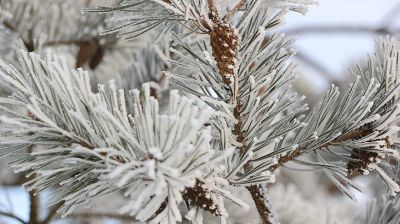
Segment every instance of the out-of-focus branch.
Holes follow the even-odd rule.
[[[127,215],[125,215],[113,213],[92,212],[89,212],[85,213],[75,213],[71,214],[66,218],[75,219],[83,219],[87,218],[98,219],[113,219],[122,221],[127,222],[131,222],[135,220],[134,217]]]
[[[319,33],[324,34],[338,33],[355,34],[362,34],[364,33],[369,34],[373,33],[382,35],[387,34],[391,34],[400,33],[400,29],[391,29],[387,27],[375,27],[360,25],[354,25],[350,26],[344,25],[333,26],[325,25],[311,25],[309,26],[298,27],[294,28],[285,30],[283,32],[288,35],[302,35]]]
[[[37,195],[35,190],[31,190],[33,191],[29,192],[30,203],[29,224],[40,224],[40,219],[39,215],[40,207],[39,195]]]
[[[239,2],[225,15],[223,19],[227,21],[234,16],[237,12],[241,10],[242,6],[244,6],[246,2],[245,0],[239,0]]]
[[[25,181],[26,183],[26,178],[22,175],[16,175],[16,177],[11,180],[7,181],[4,181],[0,182],[0,187],[8,187],[21,186]]]
[[[50,224],[52,220],[56,218],[58,209],[64,204],[62,203],[58,203],[60,204],[55,205],[53,209],[49,211],[48,215],[47,216],[43,221],[41,224]]]
[[[325,67],[314,59],[308,55],[300,52],[297,52],[295,56],[298,60],[309,66],[320,74],[324,75],[324,77],[328,79],[331,83],[333,83],[337,84],[338,80],[337,80],[334,78],[335,76],[329,69]]]
[[[10,218],[15,220],[19,222],[20,223],[24,224],[28,224],[28,223],[24,221],[24,220],[17,216],[11,213],[0,211],[0,216],[2,216]]]

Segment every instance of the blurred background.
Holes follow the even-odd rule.
[[[296,39],[294,47],[299,51],[295,59],[298,64],[299,77],[295,84],[295,88],[301,93],[307,96],[310,104],[315,104],[332,82],[344,88],[351,82],[352,77],[347,69],[358,63],[362,63],[368,54],[374,50],[374,43],[377,36],[400,33],[400,0],[320,0],[320,5],[311,7],[305,16],[295,13],[290,13],[280,31]],[[358,203],[354,203],[336,191],[333,186],[327,185],[324,192],[320,192],[321,197],[316,198],[315,190],[321,188],[321,175],[307,172],[293,174],[290,170],[282,170],[276,182],[281,183],[271,189],[272,200],[283,223],[330,223],[329,220],[324,222],[330,214],[319,214],[320,218],[311,221],[308,216],[301,217],[295,222],[284,217],[293,217],[302,213],[307,214],[306,209],[313,209],[315,213],[319,213],[318,204],[322,203],[326,206],[332,204],[332,213],[347,216],[340,223],[352,223],[353,218],[362,214],[370,195],[375,194],[374,188],[366,194],[358,194]],[[0,211],[11,212],[23,220],[28,220],[29,214],[29,195],[21,188],[13,185],[20,184],[13,179],[2,178],[0,190]],[[363,176],[355,180],[362,186],[380,185]],[[0,215],[0,223],[16,224],[21,222]],[[85,223],[119,223],[110,219],[101,221],[88,219]],[[288,197],[287,192],[296,191],[300,189],[300,194],[294,197]],[[296,211],[296,200],[302,201],[302,210]],[[57,223],[78,223],[77,219],[71,222],[63,221],[57,221]],[[6,172],[6,164],[2,163],[2,173]],[[41,203],[46,204],[45,194]],[[348,214],[348,208],[352,208],[352,214]],[[292,211],[287,207],[292,206]],[[43,209],[45,214],[47,209]]]

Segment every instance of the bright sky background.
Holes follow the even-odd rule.
[[[283,31],[301,27],[317,25],[335,26],[337,25],[379,27],[382,23],[383,17],[397,6],[399,12],[396,20],[391,22],[393,27],[400,28],[400,0],[320,0],[319,6],[314,6],[309,9],[308,13],[304,16],[295,13],[291,13],[283,27]],[[295,48],[312,58],[330,71],[339,78],[344,76],[348,66],[365,58],[366,54],[373,51],[376,35],[366,34],[355,34],[313,33],[311,34],[298,35],[295,44]],[[321,78],[321,74],[316,74],[315,71],[309,71],[306,67],[301,67],[302,77],[312,82],[318,82],[317,87],[324,89],[329,86],[328,82]]]
[[[395,5],[400,5],[400,0],[321,0],[319,6],[311,7],[306,16],[304,16],[293,13],[287,18],[287,22],[283,29],[284,30],[306,26],[317,25],[350,25],[355,26],[359,25],[375,27],[379,26],[384,15],[394,8]],[[303,52],[318,62],[340,78],[344,76],[347,66],[362,59],[369,52],[373,50],[375,35],[357,34],[347,35],[341,34],[333,35],[332,33],[326,34],[313,34],[298,36],[295,46],[300,52]],[[3,187],[0,191],[0,208],[3,209],[9,207],[5,193],[9,193],[13,209],[17,215],[26,220],[28,217],[28,208],[27,195],[20,189],[9,189],[5,192]],[[320,91],[326,88],[329,84],[321,75],[305,67],[301,67],[302,74],[302,78],[316,84]],[[400,9],[397,21],[394,21],[394,27],[400,27]],[[1,219],[0,223],[15,224],[8,219]]]

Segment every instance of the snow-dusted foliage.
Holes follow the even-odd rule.
[[[55,0],[0,0],[0,6],[1,10],[0,15],[0,19],[6,28],[16,31],[20,34],[21,38],[28,42],[37,41],[40,36],[44,35],[52,42],[63,40],[65,41],[87,39],[97,35],[97,33],[103,29],[103,24],[104,18],[97,16],[93,16],[83,15],[78,12],[81,8],[93,5],[92,1],[80,0],[73,1]],[[61,22],[63,25],[59,26]]]
[[[68,24],[63,28],[52,29],[64,8],[72,9],[71,1],[48,1],[51,16],[57,18],[48,23],[39,16],[28,23],[19,17],[7,17],[5,11],[18,15],[37,10],[38,15],[45,14],[42,7],[28,1],[0,1],[4,6],[3,23],[11,32],[20,29],[26,49],[34,48],[32,32],[22,32],[40,26],[33,34],[46,33],[50,40],[63,41],[77,34],[79,50],[75,67],[81,67],[88,61],[93,71],[102,60],[105,47],[115,47],[116,40],[98,36],[107,22],[110,27],[102,34],[115,33],[130,41],[150,31],[149,39],[157,41],[152,45],[146,44],[129,57],[130,63],[125,66],[115,65],[100,69],[101,72],[116,70],[117,82],[112,81],[107,85],[99,84],[96,91],[92,90],[89,73],[81,69],[71,69],[61,56],[20,52],[12,65],[0,61],[0,79],[13,94],[0,99],[0,133],[1,155],[19,155],[10,168],[16,172],[28,172],[29,179],[25,185],[29,190],[40,192],[51,188],[53,204],[62,202],[62,215],[70,215],[78,205],[90,204],[92,199],[116,191],[122,191],[127,200],[121,211],[140,221],[155,223],[180,223],[185,219],[192,223],[204,223],[204,213],[211,214],[221,223],[229,222],[229,210],[224,206],[229,201],[245,212],[250,206],[236,197],[232,187],[249,193],[263,224],[280,222],[268,194],[268,185],[276,182],[276,170],[284,165],[297,169],[323,171],[340,190],[351,198],[355,198],[349,187],[362,191],[350,178],[375,172],[387,185],[393,195],[400,191],[398,180],[390,170],[400,158],[398,150],[400,71],[400,39],[393,37],[378,39],[376,52],[370,57],[367,65],[354,71],[355,81],[342,93],[333,85],[319,104],[309,111],[304,96],[300,96],[290,87],[296,75],[295,65],[289,59],[296,53],[291,47],[292,40],[274,31],[288,11],[305,12],[306,6],[316,3],[308,0],[243,0],[233,1],[138,0],[107,1],[105,5],[84,0],[75,6],[88,13],[74,18],[78,21],[84,20],[84,28]],[[164,108],[158,101],[164,93],[170,95]],[[182,94],[169,88],[179,88]],[[121,59],[128,52],[121,52]]]
[[[11,97],[1,99],[2,109],[6,114],[1,117],[2,124],[1,133],[2,153],[16,154],[33,145],[38,146],[11,167],[17,172],[35,170],[36,176],[25,185],[31,189],[43,190],[49,187],[56,187],[54,202],[64,201],[63,211],[68,214],[79,204],[89,202],[91,198],[119,189],[125,189],[126,196],[133,198],[123,209],[143,221],[150,219],[165,202],[167,223],[172,223],[181,218],[178,206],[183,199],[181,193],[185,188],[195,187],[196,180],[205,182],[214,175],[219,165],[230,152],[216,153],[210,146],[211,137],[210,128],[202,128],[213,112],[203,103],[194,101],[186,97],[179,96],[176,91],[171,93],[168,111],[164,114],[159,114],[158,102],[150,96],[149,86],[144,86],[142,95],[138,90],[129,91],[129,98],[135,104],[132,113],[128,113],[125,106],[126,102],[124,91],[117,91],[113,82],[107,87],[100,85],[97,93],[90,91],[88,75],[83,70],[71,71],[65,67],[62,58],[49,55],[43,59],[34,54],[21,53],[21,65],[24,71],[17,71],[14,67],[2,64],[1,78],[15,92]],[[18,112],[8,110],[6,105],[14,105],[25,109]]]

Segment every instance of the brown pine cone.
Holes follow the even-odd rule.
[[[235,65],[237,60],[237,56],[239,43],[238,33],[234,27],[228,24],[220,22],[215,22],[213,29],[210,33],[210,39],[211,45],[213,49],[213,55],[215,60],[216,60],[220,75],[221,75],[223,80],[225,84],[230,84],[231,78],[234,74]]]

